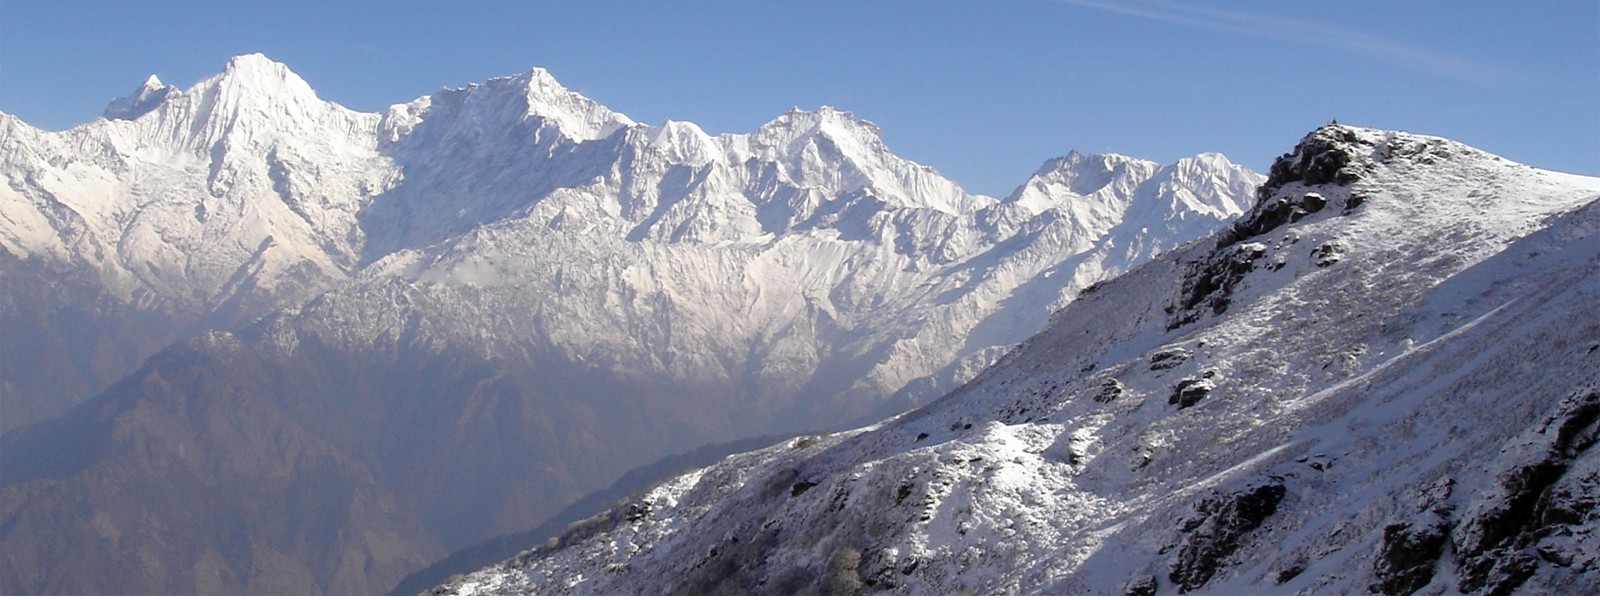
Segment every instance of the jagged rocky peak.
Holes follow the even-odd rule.
[[[877,125],[830,106],[823,106],[815,110],[792,108],[750,133],[719,136],[731,161],[737,163],[757,162],[776,164],[785,179],[801,187],[817,190],[828,196],[866,191],[873,197],[894,206],[930,209],[951,214],[964,213],[992,204],[994,199],[968,193],[933,169],[895,156],[883,142]]]
[[[1297,184],[1308,186],[1330,185],[1347,187],[1359,181],[1381,166],[1398,161],[1407,161],[1431,164],[1438,160],[1467,155],[1487,155],[1483,151],[1443,138],[1332,123],[1313,130],[1300,141],[1292,152],[1281,156],[1273,164],[1268,179],[1258,191],[1258,201],[1268,199],[1286,186]]]
[[[1401,162],[1427,165],[1468,156],[1489,156],[1483,151],[1443,138],[1332,123],[1313,130],[1300,141],[1292,152],[1283,155],[1274,162],[1267,179],[1256,191],[1256,203],[1247,214],[1218,236],[1218,247],[1225,247],[1247,238],[1257,236],[1320,211],[1332,203],[1340,207],[1342,215],[1357,210],[1367,201],[1367,195],[1356,184],[1381,169]]]
[[[130,95],[112,101],[105,109],[103,115],[106,119],[121,120],[133,120],[149,112],[161,104],[171,94],[178,90],[174,87],[165,84],[153,73]]]
[[[221,141],[234,148],[251,146],[268,147],[276,141],[293,140],[312,145],[324,144],[335,138],[348,138],[358,143],[376,123],[377,116],[357,112],[321,98],[309,84],[285,65],[258,53],[238,56],[231,59],[222,71],[181,92],[172,91],[167,100],[152,110],[162,115],[157,128],[196,151],[209,152]]]
[[[1380,153],[1377,149],[1402,134],[1357,128],[1334,123],[1313,130],[1300,141],[1292,152],[1280,156],[1274,163],[1265,182],[1256,191],[1256,203],[1247,214],[1218,235],[1217,248],[1226,247],[1245,239],[1257,236],[1321,211],[1327,206],[1331,194],[1342,203],[1346,212],[1356,209],[1364,202],[1364,195],[1349,193],[1349,186],[1376,170]]]
[[[1172,177],[1181,181],[1198,184],[1205,183],[1207,179],[1214,177],[1219,173],[1232,173],[1239,172],[1241,167],[1227,159],[1224,155],[1214,152],[1207,152],[1181,158],[1171,166]]]
[[[1268,180],[1260,189],[1257,199],[1265,199],[1284,185],[1298,182],[1307,185],[1320,185],[1330,183],[1348,186],[1370,170],[1372,149],[1376,144],[1373,134],[1381,133],[1366,129],[1367,136],[1356,128],[1335,123],[1313,130],[1298,143],[1293,152],[1283,155],[1275,161],[1269,173]]]

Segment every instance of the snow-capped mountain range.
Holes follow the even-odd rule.
[[[1494,593],[1593,594],[1600,583],[1600,263],[1600,179],[1536,170],[1442,138],[1334,125],[1315,130],[1275,164],[1251,211],[1225,229],[1099,285],[1054,316],[1050,326],[960,389],[921,409],[852,432],[806,437],[695,470],[636,497],[503,564],[455,579],[436,592],[543,594],[771,593],[1240,594]]]
[[[935,373],[946,387],[1033,331],[1080,288],[1212,229],[1239,211],[1259,177],[1213,153],[1165,167],[1127,157],[1073,155],[1049,163],[1005,201],[968,193],[933,170],[893,156],[873,125],[835,109],[792,110],[751,133],[711,136],[686,121],[647,127],[563,87],[542,69],[436,93],[373,115],[327,103],[282,64],[250,54],[234,58],[222,73],[181,91],[152,77],[130,96],[110,103],[105,118],[61,133],[39,131],[10,116],[0,116],[6,189],[0,192],[0,249],[40,270],[83,273],[115,303],[170,320],[179,334],[202,324],[232,328],[348,285],[433,284],[515,295],[523,316],[542,315],[553,341],[577,359],[597,354],[631,365],[677,361],[679,371],[708,367],[734,379],[770,369],[800,374],[820,368],[838,341],[790,334],[799,321],[832,320],[853,337],[870,336],[845,361],[886,352],[856,386],[877,398]],[[636,327],[684,319],[651,314],[664,309],[705,313],[675,333],[715,337],[674,346],[640,341]],[[114,375],[84,374],[86,389],[97,390],[143,361],[150,351],[120,352]],[[1061,281],[1014,302],[1012,292],[1044,277]],[[742,369],[752,348],[784,358]],[[963,344],[967,332],[987,319],[982,346]],[[461,320],[467,337],[495,333]],[[42,418],[65,407],[28,406]],[[365,344],[381,331],[348,337]]]
[[[9,524],[0,542],[17,567],[0,572],[12,592],[374,592],[453,547],[532,525],[632,468],[675,452],[746,437],[852,426],[917,406],[966,381],[1026,337],[1085,288],[1212,231],[1243,211],[1263,177],[1210,153],[1162,165],[1124,156],[1072,154],[1049,162],[1004,200],[968,193],[933,170],[892,155],[874,125],[837,109],[791,110],[750,133],[711,135],[687,121],[645,126],[565,88],[543,69],[435,93],[370,114],[324,101],[287,66],[249,54],[185,90],[152,77],[94,121],[57,133],[0,113],[0,315],[5,320],[0,374],[7,466],[0,506]],[[311,466],[325,470],[319,494],[358,494],[334,540],[265,542],[240,551],[230,530],[269,540],[321,516],[228,510],[239,523],[206,525],[180,543],[162,533],[196,510],[172,498],[220,496],[231,481],[248,482],[258,498],[309,493],[278,476]],[[131,561],[133,546],[78,543],[110,532],[157,558]],[[217,567],[217,552],[257,555],[253,568]],[[120,478],[154,486],[137,495],[105,482]],[[90,553],[67,560],[42,549],[69,547]],[[60,432],[100,432],[88,447]],[[319,458],[289,461],[286,447]],[[105,514],[92,524],[69,514]]]

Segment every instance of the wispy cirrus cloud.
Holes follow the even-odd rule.
[[[1508,73],[1463,59],[1418,48],[1367,33],[1299,18],[1152,0],[1056,0],[1062,3],[1173,24],[1234,34],[1324,47],[1366,56],[1405,68],[1490,88],[1504,83],[1511,77]]]

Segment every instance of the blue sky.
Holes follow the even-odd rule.
[[[1115,152],[1167,162],[1196,152],[1217,151],[1260,171],[1310,129],[1335,118],[1343,122],[1447,136],[1537,167],[1600,175],[1600,1],[1510,1],[1168,2],[1163,0],[837,1],[521,2],[285,1],[115,2],[0,0],[0,109],[46,129],[62,129],[96,117],[110,99],[129,93],[150,73],[183,88],[217,71],[234,55],[258,51],[287,64],[328,99],[359,110],[375,110],[434,91],[543,66],[568,86],[640,121],[691,120],[713,133],[748,131],[791,107],[836,106],[879,124],[890,148],[984,194],[1006,195],[1047,159],[1070,151]]]

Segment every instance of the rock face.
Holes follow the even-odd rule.
[[[151,80],[107,108],[106,117],[63,132],[44,132],[0,114],[0,321],[13,335],[0,336],[4,473],[0,499],[0,554],[18,558],[0,570],[0,591],[19,593],[376,593],[452,549],[534,526],[640,465],[711,443],[854,426],[920,405],[959,385],[1040,328],[1083,288],[1211,231],[1241,211],[1261,177],[1210,153],[1163,165],[1126,157],[1075,154],[1051,161],[1007,199],[968,193],[933,170],[892,155],[874,124],[833,108],[791,111],[748,133],[710,135],[688,122],[643,125],[565,88],[541,69],[435,93],[370,114],[325,102],[285,65],[251,54],[185,90]],[[317,507],[312,513],[263,508],[262,499]]]
[[[743,454],[648,490],[631,500],[651,507],[636,520],[611,519],[440,587],[440,593],[789,593],[818,590],[841,565],[854,564],[860,593],[1148,594],[1153,593],[1590,593],[1600,585],[1596,532],[1596,375],[1600,369],[1600,179],[1534,170],[1444,139],[1332,125],[1313,132],[1276,166],[1254,209],[1215,239],[1200,240],[1098,286],[1058,313],[1050,326],[962,388],[925,407],[869,427]],[[1228,282],[1196,296],[1193,282],[1220,264]],[[1208,381],[1202,401],[1185,407],[1167,400]],[[1337,239],[1339,261],[1321,265],[1310,250]],[[1246,247],[1252,269],[1229,269]],[[1208,304],[1227,288],[1225,311]],[[1269,203],[1298,198],[1286,212]]]
[[[1505,448],[1509,453],[1522,455],[1519,460],[1500,472],[1498,486],[1469,509],[1462,523],[1454,528],[1452,539],[1461,569],[1461,590],[1471,593],[1507,594],[1517,590],[1542,570],[1563,570],[1592,575],[1598,562],[1591,548],[1572,545],[1595,541],[1600,492],[1592,460],[1581,461],[1600,436],[1600,393],[1592,388],[1578,391],[1559,404],[1538,428],[1526,433],[1519,447]]]
[[[1268,481],[1236,492],[1203,499],[1195,507],[1195,515],[1184,522],[1179,529],[1183,537],[1169,574],[1170,581],[1177,585],[1178,593],[1187,593],[1204,587],[1230,557],[1241,547],[1248,536],[1274,514],[1287,492],[1281,481]]]

